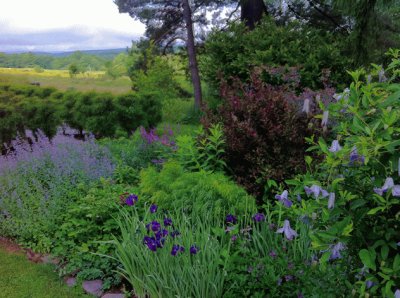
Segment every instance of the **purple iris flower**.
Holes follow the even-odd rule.
[[[171,252],[172,257],[173,256],[175,256],[180,252],[184,252],[184,247],[183,247],[179,245],[173,245]]]
[[[277,253],[273,250],[269,253],[269,256],[273,258],[274,260],[277,256]]]
[[[352,149],[352,151],[350,153],[350,162],[351,164],[357,162],[361,163],[362,165],[365,161],[365,157],[361,155],[359,155],[357,149],[355,145]]]
[[[345,249],[345,245],[343,243],[339,242],[338,243],[332,246],[331,247],[331,253],[330,260],[333,260],[342,258],[340,251],[344,250]]]
[[[390,189],[394,187],[394,183],[393,178],[389,177],[387,178],[386,179],[384,185],[383,184],[382,188],[374,188],[374,192],[381,196]]]
[[[194,245],[193,244],[190,248],[190,254],[195,255],[196,255],[198,251],[198,247],[197,247]]]
[[[165,218],[164,221],[164,226],[172,226],[172,219],[170,218]]]
[[[157,240],[159,240],[168,235],[168,231],[165,229],[163,229],[159,231],[155,234]]]
[[[327,126],[329,117],[329,111],[324,111],[323,113],[323,117],[321,123],[321,125],[322,127]]]
[[[157,212],[158,206],[156,204],[152,204],[150,207],[150,212],[153,213]]]
[[[125,200],[126,205],[131,206],[133,206],[138,200],[138,196],[134,194],[129,194],[129,195]]]
[[[231,241],[234,242],[236,241],[238,237],[236,236],[238,235],[234,235],[231,237]]]
[[[170,235],[173,239],[174,238],[180,235],[180,232],[178,231],[174,231],[170,233]]]
[[[150,250],[155,252],[156,251],[158,246],[157,244],[157,240],[153,237],[146,236],[145,235],[143,243],[144,241],[144,243]]]
[[[286,282],[292,281],[294,279],[293,275],[286,275],[285,278]]]
[[[332,191],[329,195],[328,205],[328,209],[330,209],[334,208],[335,200],[335,193],[333,192]]]
[[[312,193],[316,199],[317,198],[321,195],[324,198],[328,196],[330,194],[325,190],[323,189],[319,186],[317,185],[313,185],[310,187],[305,186],[304,189],[307,195],[310,196]]]
[[[395,197],[400,197],[400,185],[394,185],[392,189],[392,195]]]
[[[292,206],[292,202],[288,199],[288,191],[286,190],[285,189],[281,195],[278,194],[274,197],[277,199],[286,207],[289,208]]]
[[[341,150],[343,148],[340,145],[338,140],[334,140],[332,143],[330,148],[329,149],[330,152],[335,153]]]
[[[258,213],[253,216],[253,220],[256,222],[260,222],[265,220],[265,218],[264,214],[260,213]]]
[[[298,236],[297,232],[292,229],[291,229],[289,220],[285,220],[284,223],[283,227],[277,230],[277,233],[284,233],[285,237],[289,240],[293,240],[293,238]]]
[[[228,214],[226,217],[226,224],[235,224],[237,223],[237,219],[236,216],[232,215],[233,214]]]
[[[160,230],[161,228],[161,227],[160,223],[156,221],[152,221],[150,225],[151,230],[154,232],[156,232]]]

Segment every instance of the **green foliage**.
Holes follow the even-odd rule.
[[[277,26],[271,19],[265,19],[253,30],[249,32],[243,24],[231,24],[227,31],[215,31],[207,40],[205,53],[201,60],[201,70],[214,89],[218,89],[220,80],[229,80],[233,77],[239,77],[244,83],[248,80],[254,67],[261,66],[278,67],[276,66],[299,67],[302,87],[308,87],[315,90],[323,87],[319,80],[325,68],[330,70],[330,78],[334,85],[342,84],[348,81],[344,71],[351,66],[351,60],[341,53],[344,47],[340,38],[324,31],[319,31],[294,22],[286,26]]]
[[[68,68],[70,77],[72,78],[76,76],[80,71],[77,65],[75,64],[70,64]]]
[[[297,231],[298,237],[290,241],[284,239],[281,235],[276,233],[276,227],[281,227],[283,223],[279,212],[267,212],[268,217],[266,222],[255,223],[251,225],[252,230],[240,229],[241,225],[230,226],[234,239],[226,268],[227,274],[224,297],[294,297],[303,295],[305,297],[345,297],[349,295],[349,291],[345,283],[348,271],[345,262],[334,264],[325,270],[313,259],[307,225],[300,221],[292,228]]]
[[[204,212],[208,212],[217,218],[223,216],[228,213],[241,214],[254,210],[255,206],[254,200],[251,196],[247,195],[245,191],[221,173],[212,173],[204,171],[194,172],[186,172],[182,166],[175,162],[166,162],[159,173],[154,167],[150,167],[142,171],[140,175],[141,179],[139,186],[141,192],[148,200],[157,204],[162,208],[170,210],[184,210],[193,214],[199,214]]]
[[[329,203],[320,197],[302,201],[286,211],[287,215],[293,217],[304,216],[312,220],[313,230],[310,235],[314,249],[324,252],[320,259],[321,264],[326,264],[333,253],[330,251],[335,244],[344,242],[353,272],[358,272],[358,279],[352,278],[355,290],[362,296],[367,295],[392,297],[395,290],[400,287],[400,281],[398,277],[400,273],[398,243],[400,236],[399,192],[397,192],[400,182],[398,178],[400,163],[400,85],[392,82],[376,82],[383,79],[382,74],[366,74],[364,70],[359,70],[350,73],[354,81],[348,90],[342,94],[337,102],[326,107],[333,122],[333,132],[341,146],[340,148],[329,147],[323,139],[316,141],[311,138],[307,140],[314,146],[309,148],[320,156],[321,163],[314,165],[309,158],[310,173],[285,182],[292,187],[292,196],[303,195],[305,186],[320,185],[337,198]],[[398,57],[390,65],[397,65]]]
[[[52,252],[63,259],[67,262],[67,266],[61,269],[61,274],[66,275],[79,271],[77,277],[82,280],[85,279],[95,279],[99,278],[103,279],[108,286],[117,285],[120,283],[119,276],[114,274],[113,270],[117,267],[118,263],[109,258],[105,258],[100,255],[113,255],[114,248],[106,242],[112,239],[113,235],[118,235],[119,231],[117,223],[115,220],[118,214],[118,210],[119,196],[126,192],[135,193],[134,189],[124,186],[126,185],[116,184],[106,180],[102,180],[98,186],[85,190],[85,194],[79,194],[69,206],[59,219],[60,225],[57,229],[54,240],[55,246]]]
[[[218,124],[211,127],[205,133],[202,129],[197,132],[197,138],[187,135],[182,135],[177,137],[177,145],[178,149],[176,154],[176,158],[184,168],[193,171],[198,171],[202,170],[209,171],[224,171],[226,164],[223,160],[224,148],[225,142],[221,125]]]
[[[209,223],[210,215],[202,213],[192,218],[178,211],[170,215],[174,227],[164,227],[169,233],[164,242],[163,247],[154,252],[149,250],[143,242],[144,237],[149,234],[145,225],[156,220],[162,224],[164,217],[160,212],[155,214],[138,212],[135,205],[131,210],[122,210],[120,218],[117,222],[121,230],[121,239],[116,238],[113,242],[116,248],[116,257],[122,265],[120,272],[133,287],[134,294],[139,297],[221,297],[223,293],[223,286],[226,273],[223,269],[226,258],[229,253],[229,247],[223,244],[225,236],[223,232],[217,235],[213,232],[213,228]],[[177,252],[176,256],[171,255],[172,245],[179,245],[184,247],[184,252]],[[197,254],[192,255],[189,250],[194,244],[198,250]],[[180,233],[178,237],[172,237],[171,233],[176,230]]]

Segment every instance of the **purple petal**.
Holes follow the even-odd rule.
[[[395,197],[400,197],[400,185],[394,185],[392,189],[392,195]]]
[[[333,192],[329,194],[328,207],[328,209],[330,209],[334,208],[335,200],[335,192],[334,194]]]

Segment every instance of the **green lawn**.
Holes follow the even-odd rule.
[[[25,256],[21,254],[9,253],[0,247],[0,298],[11,298],[61,298],[90,297],[83,294],[81,288],[72,289],[67,287],[58,277],[51,265],[39,264],[35,264],[28,261]]]

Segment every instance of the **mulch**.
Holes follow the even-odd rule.
[[[3,237],[0,237],[0,247],[9,253],[23,253],[24,251],[19,245],[8,239]]]

